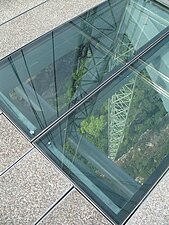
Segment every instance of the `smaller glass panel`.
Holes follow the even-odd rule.
[[[125,219],[156,181],[168,166],[169,158],[169,140],[168,136],[169,116],[169,96],[168,91],[158,86],[152,75],[148,65],[153,64],[154,60],[160,56],[162,61],[166,53],[161,46],[168,47],[168,37],[163,42],[159,44],[144,57],[136,62],[128,69],[117,77],[109,84],[83,104],[74,112],[41,138],[36,143],[93,201],[107,214],[119,224]],[[143,64],[143,58],[147,61]],[[161,78],[159,72],[157,77]]]

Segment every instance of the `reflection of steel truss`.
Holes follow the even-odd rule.
[[[105,74],[111,71],[117,64],[125,62],[133,53],[133,47],[131,43],[126,34],[119,34],[115,27],[119,25],[114,21],[113,28],[117,31],[115,39],[109,47],[109,49],[104,45],[100,44],[110,38],[105,36],[104,31],[104,27],[99,29],[95,25],[95,20],[89,21],[87,19],[91,15],[87,15],[85,20],[82,21],[80,26],[73,24],[82,34],[83,40],[79,41],[85,43],[84,45],[80,45],[76,53],[75,63],[76,65],[76,71],[78,71],[83,62],[86,67],[86,74],[83,75],[76,90],[79,92],[81,97],[85,96],[87,91],[86,87],[98,85],[100,84]],[[135,84],[135,80],[132,79],[125,85],[116,92],[108,101],[108,155],[113,161],[115,158],[121,142],[123,139],[123,135],[129,110],[132,99]],[[78,120],[71,118],[73,122],[71,126],[68,126],[67,132],[71,135],[76,134],[75,130],[80,128],[80,122],[90,115],[92,111],[92,107],[91,102],[86,105],[90,104],[89,109],[84,109],[83,107],[83,112]],[[104,58],[101,54],[98,54],[95,45],[96,45],[105,52]],[[92,32],[94,29],[97,34],[94,38],[92,35]],[[93,107],[97,97],[95,95],[95,99],[93,102]],[[111,14],[114,19],[113,14],[111,10]],[[88,40],[90,41],[84,41],[84,39]],[[70,125],[70,118],[69,123]]]
[[[135,86],[135,79],[133,78],[113,95],[108,101],[108,150],[109,156],[113,161],[116,157],[116,155],[120,145],[123,139],[123,135],[130,107],[130,103],[131,103],[134,90]]]
[[[109,32],[108,29],[103,27],[99,27],[99,30],[95,24],[95,20],[99,19],[103,20],[102,15],[97,15],[97,9],[95,12],[95,18],[91,20],[90,13],[86,14],[86,17],[82,19],[80,25],[73,23],[71,24],[82,34],[79,38],[79,43],[83,43],[85,44],[80,44],[76,51],[75,56],[75,66],[74,70],[77,73],[82,72],[81,68],[83,67],[84,73],[82,77],[78,76],[76,77],[80,77],[80,80],[72,83],[76,86],[73,100],[73,105],[79,99],[75,97],[80,95],[80,99],[84,97],[87,92],[99,85],[102,81],[105,74],[112,70],[115,65],[113,61],[114,55],[113,57],[113,52],[114,44],[113,40],[107,37],[105,33],[111,32],[115,29],[117,25],[113,13],[111,9],[111,4],[109,9],[112,17],[113,25],[106,22],[110,28]],[[82,121],[91,114],[93,106],[97,98],[96,94],[90,101],[85,103],[83,108],[81,108],[81,115],[78,119],[69,118],[69,124],[71,123],[71,127],[70,125],[66,128],[67,132],[66,133],[70,135],[76,135],[75,131],[77,127],[79,128],[81,121]],[[102,44],[108,40],[111,44],[108,49]],[[92,35],[93,31],[97,34]],[[63,138],[66,142],[67,137]],[[106,23],[105,19],[103,23]],[[72,124],[70,121],[73,121]],[[78,83],[78,85],[75,84]]]
[[[108,155],[110,159],[115,160],[119,147],[123,139],[123,135],[130,107],[130,103],[131,103],[135,85],[135,79],[132,79],[115,93],[108,101]],[[129,56],[130,57],[133,52],[133,46],[132,48],[131,43],[128,39],[126,35],[123,35],[123,40],[119,39],[116,46],[116,52],[114,55],[114,61],[122,61],[127,60]]]

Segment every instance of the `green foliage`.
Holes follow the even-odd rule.
[[[69,82],[65,88],[66,90],[63,94],[59,95],[57,99],[58,102],[58,106],[59,110],[60,110],[65,107],[70,103],[73,96],[73,90],[71,82]]]
[[[132,150],[130,154],[127,157],[125,161],[121,165],[124,170],[132,177],[136,179],[137,178],[141,179],[142,181],[143,182],[148,179],[148,178],[154,171],[158,166],[162,160],[166,157],[169,151],[169,139],[161,135],[159,135],[157,143],[152,147],[147,147],[146,144],[143,146],[138,150],[137,148]],[[151,136],[155,135],[153,134],[155,133],[151,132]]]
[[[90,117],[86,119],[81,122],[81,126],[80,130],[82,134],[87,133],[90,135],[91,135],[95,138],[99,137],[101,132],[103,129],[105,125],[105,123],[104,116],[102,115],[98,117],[96,117],[93,115],[90,116]]]
[[[93,114],[89,117],[81,122],[80,127],[80,133],[84,135],[83,136],[96,146],[101,151],[107,154],[107,129],[106,117],[102,115],[100,115],[95,112],[96,113],[94,116]]]
[[[74,82],[75,80],[76,85],[79,85],[80,81],[83,76],[87,71],[85,64],[85,61],[81,61],[80,65],[72,75]]]
[[[165,126],[158,126],[163,119],[167,112],[164,107],[160,96],[158,92],[151,87],[147,87],[147,84],[140,79],[137,79],[136,83],[135,92],[132,101],[124,134],[123,142],[121,144],[116,159],[120,166],[131,176],[142,183],[144,182],[160,163],[163,158],[168,154],[168,149],[169,143],[167,135],[162,135],[161,133]],[[149,141],[151,146],[146,146]],[[147,79],[149,74],[146,74]]]
[[[74,156],[75,152],[75,149],[68,143],[70,142],[65,142],[63,145],[63,149],[67,151],[71,156]]]
[[[166,113],[166,111],[162,103],[162,101],[157,91],[150,87],[147,87],[147,84],[140,79],[137,79],[136,84],[135,90],[130,109],[128,117],[126,126],[125,128],[123,141],[120,146],[117,156],[117,159],[127,152],[128,150],[136,144],[142,134],[148,129],[153,129],[158,123],[162,116],[163,117]]]

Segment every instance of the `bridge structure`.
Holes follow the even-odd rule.
[[[82,96],[86,94],[87,87],[88,88],[99,85],[104,79],[105,74],[111,72],[116,65],[125,63],[129,57],[133,55],[144,43],[150,40],[163,29],[163,27],[169,24],[167,20],[159,14],[155,14],[153,11],[153,5],[149,4],[148,6],[141,1],[143,0],[139,0],[136,2],[129,1],[131,2],[125,6],[125,9],[119,19],[117,19],[116,10],[112,10],[110,5],[109,13],[111,14],[111,28],[109,22],[104,21],[104,26],[97,28],[98,19],[99,20],[103,19],[101,14],[95,17],[92,21],[88,21],[88,14],[82,22],[80,26],[75,28],[82,30],[90,41],[90,42],[78,49],[77,56],[78,61],[77,65],[81,65],[81,62],[85,63],[90,70],[82,77],[79,87],[76,92],[75,96],[79,95],[79,91]],[[118,150],[123,140],[126,124],[135,89],[135,85],[138,77],[136,76],[129,80],[116,91],[108,100],[108,158],[115,161]],[[108,42],[109,36],[108,31],[109,29],[114,29],[114,35],[109,46],[100,45],[102,49],[107,52],[105,58],[94,51],[91,45],[95,43],[95,39],[98,39],[96,44]],[[91,107],[91,101],[85,103],[82,111],[87,112],[82,114],[85,116],[80,118],[75,126],[80,127],[80,122],[91,114],[94,106],[94,102],[97,101],[97,94],[93,98],[93,107]],[[157,79],[153,71],[147,66],[146,70],[153,83]],[[92,36],[93,28],[99,34],[94,37]],[[161,62],[166,65],[166,57],[165,53]],[[84,29],[89,22],[92,29]],[[168,107],[164,102],[164,107],[168,109]],[[73,130],[69,127],[70,130],[69,135]],[[106,32],[108,36],[105,36]],[[151,15],[151,20],[149,17]]]

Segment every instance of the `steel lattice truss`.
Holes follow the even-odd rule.
[[[115,160],[119,147],[123,139],[123,136],[126,123],[132,99],[135,86],[135,79],[133,78],[126,84],[108,100],[108,148],[109,158],[113,160]]]
[[[76,59],[78,63],[76,68],[77,72],[80,68],[80,65],[85,62],[85,65],[91,70],[87,72],[89,76],[83,76],[80,82],[76,91],[82,97],[86,95],[86,86],[93,85],[99,85],[102,81],[104,75],[112,70],[117,64],[125,62],[132,54],[134,50],[132,45],[130,41],[125,33],[121,34],[116,33],[116,40],[112,44],[108,50],[102,46],[107,53],[104,59],[95,51],[94,45],[95,41],[91,35],[91,30],[87,27],[82,22],[80,27],[75,26],[88,38],[90,39],[90,42],[86,42],[86,45],[80,46],[76,53],[77,57]],[[132,79],[114,94],[112,96],[108,101],[108,157],[113,160],[115,160],[121,141],[122,143],[124,131],[133,94],[135,85],[135,79]],[[92,105],[94,105],[97,99],[97,95],[95,95],[93,99],[90,99],[90,101],[85,103],[83,109],[78,109],[81,111],[81,115],[78,119],[73,117],[69,118],[67,123],[70,125],[66,129],[66,135],[64,138],[64,144],[69,136],[76,136],[76,128],[80,129],[80,124],[82,120],[89,116],[92,112]],[[113,29],[117,28],[115,20]],[[98,35],[98,40],[102,38],[102,37]],[[112,12],[112,20],[114,18]],[[104,26],[103,28],[99,30],[104,30]],[[94,25],[94,21],[89,21],[92,22]],[[77,138],[79,139],[79,135]]]

